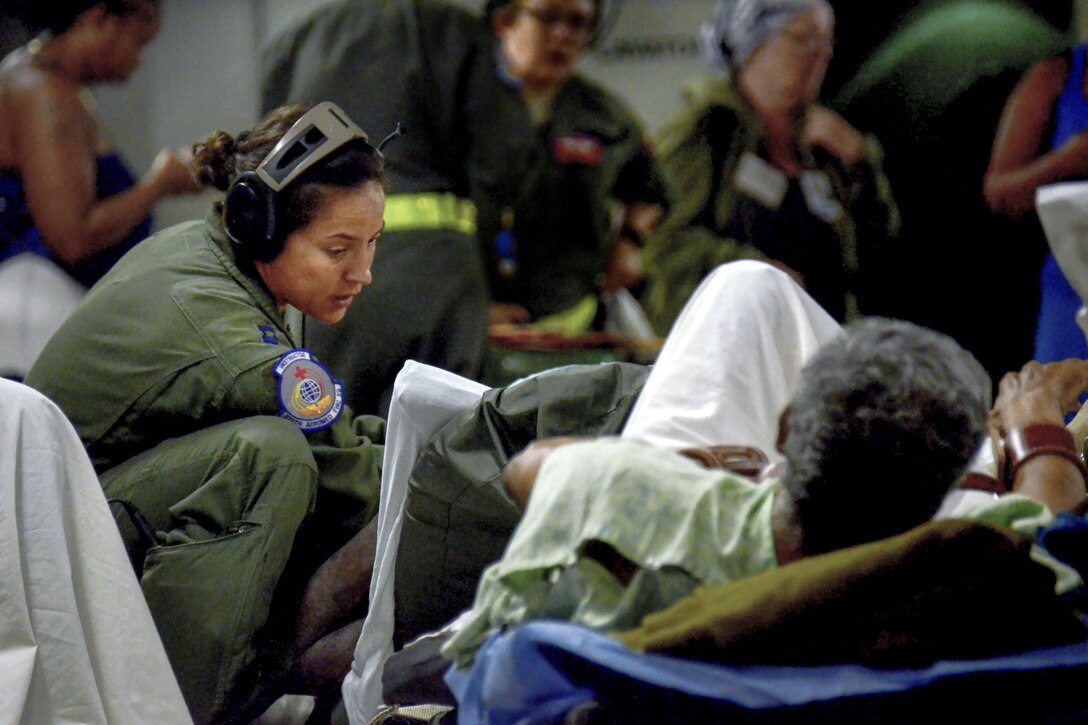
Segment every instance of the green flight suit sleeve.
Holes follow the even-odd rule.
[[[378,504],[385,421],[375,416],[352,417],[351,409],[346,406],[340,416],[327,429],[305,433],[319,471],[318,500],[315,515],[323,527],[330,528],[328,539],[332,541],[346,541],[375,516]],[[274,360],[243,372],[237,376],[228,396],[251,407],[249,414],[278,415],[281,409],[277,394]]]
[[[637,202],[650,202],[661,206],[664,212],[670,208],[671,198],[665,174],[657,158],[650,140],[644,136],[638,123],[633,118],[631,127],[633,136],[632,145],[637,148],[620,171],[612,190],[612,195],[618,200],[627,204]]]
[[[384,449],[380,442],[384,440],[385,421],[375,416],[365,415],[352,419],[350,410],[345,408],[344,414],[327,429],[310,434],[308,438],[319,472],[318,502],[315,513],[319,526],[334,528],[334,539],[345,541],[373,519],[377,512],[380,489],[381,468]]]
[[[519,518],[519,511],[500,489],[499,478],[508,460],[535,439],[564,435],[599,436],[619,433],[650,371],[647,367],[626,363],[559,367],[505,387],[488,390],[475,407],[464,412],[440,430],[421,452],[411,473],[395,576],[395,641],[403,641],[442,625],[471,604],[481,571],[501,554]]]
[[[742,149],[748,146],[743,136],[746,132],[735,115],[725,107],[697,105],[662,128],[658,140],[662,163],[672,189],[674,202],[662,223],[649,237],[643,251],[643,261],[647,274],[647,285],[641,302],[657,335],[666,335],[683,306],[706,275],[718,265],[740,259],[767,259],[756,247],[719,235],[714,228],[719,226],[721,210],[732,206],[733,194],[721,189],[721,179],[736,163]],[[731,141],[729,150],[714,139]]]
[[[901,216],[893,194],[891,184],[883,168],[884,150],[878,139],[873,134],[866,134],[864,151],[861,159],[853,165],[840,167],[839,180],[843,187],[840,191],[840,198],[847,200],[848,214],[854,225],[852,252],[854,256],[852,260],[856,271],[854,289],[858,307],[864,313],[866,301],[876,290],[866,289],[865,282],[869,279],[877,280],[877,276],[866,274],[866,269],[887,256],[888,246],[895,243],[900,234]]]

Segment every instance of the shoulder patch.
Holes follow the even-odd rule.
[[[305,432],[316,431],[328,427],[341,415],[344,406],[341,383],[333,379],[327,368],[315,359],[308,350],[294,349],[281,356],[274,367],[274,372],[278,379],[278,394],[282,409],[280,415],[289,419]]]

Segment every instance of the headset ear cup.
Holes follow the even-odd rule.
[[[254,172],[244,172],[233,182],[226,193],[225,202],[224,226],[228,237],[240,252],[254,261],[270,261],[280,251],[273,243],[276,224],[274,195]]]

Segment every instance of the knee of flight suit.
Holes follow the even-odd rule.
[[[203,538],[208,535],[215,536],[247,524],[266,524],[275,521],[282,527],[293,521],[296,525],[314,509],[318,482],[317,466],[305,435],[289,421],[269,416],[259,416],[238,421],[221,432],[226,436],[203,483],[190,494],[170,507],[176,530],[183,527],[186,538]],[[201,536],[201,528],[208,532]]]
[[[148,551],[141,585],[195,722],[217,721],[229,697],[246,699],[243,690],[252,685],[243,676],[259,653],[255,637],[268,620],[274,594],[293,551],[301,523],[314,509],[317,487],[317,467],[305,435],[287,420],[263,416],[240,420],[208,429],[191,443],[208,461],[203,482],[172,507],[174,527],[158,535],[158,544]]]

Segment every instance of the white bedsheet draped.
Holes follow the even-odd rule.
[[[0,722],[101,724],[192,723],[92,466],[75,431],[55,405],[30,388],[0,378],[0,662]]]

